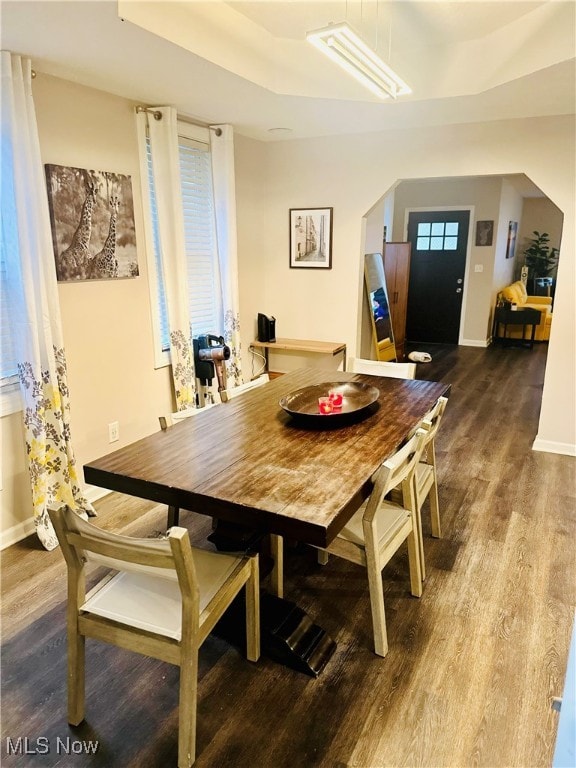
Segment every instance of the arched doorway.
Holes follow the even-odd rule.
[[[382,251],[383,242],[407,241],[409,216],[413,212],[467,209],[470,213],[462,291],[461,312],[457,344],[484,347],[490,345],[493,311],[498,291],[519,278],[528,239],[534,231],[549,232],[551,245],[559,248],[562,235],[563,213],[524,173],[511,175],[399,180],[366,214],[365,252]],[[509,227],[511,222],[517,225],[516,249],[512,256],[507,248]],[[361,354],[369,352],[370,342],[362,317]],[[433,279],[430,291],[441,292]],[[440,313],[442,306],[439,299],[435,305]],[[484,236],[488,225],[492,236]],[[432,304],[437,297],[433,295],[429,298]]]

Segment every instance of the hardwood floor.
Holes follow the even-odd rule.
[[[406,552],[402,549],[383,572],[390,651],[385,660],[373,655],[369,597],[364,569],[336,558],[319,567],[315,553],[299,545],[287,546],[285,592],[337,641],[337,650],[317,680],[262,658],[254,666],[224,640],[210,636],[200,651],[197,760],[198,768],[343,768],[469,768],[546,768],[552,761],[558,714],[551,709],[551,698],[562,694],[575,602],[575,459],[530,450],[536,434],[547,347],[539,343],[532,349],[429,348],[433,363],[418,366],[418,377],[452,382],[452,392],[437,443],[444,539],[431,539],[427,514],[424,519],[427,578],[421,600],[410,597]],[[177,763],[177,668],[91,641],[87,642],[87,720],[76,729],[66,723],[65,567],[60,551],[45,553],[32,537],[5,550],[2,559],[2,764],[8,766],[101,766],[107,768],[164,768]],[[151,536],[165,526],[165,508],[112,493],[98,504],[99,526]],[[196,543],[204,540],[211,527],[208,517],[181,514]],[[99,745],[93,755],[86,751],[96,739]]]

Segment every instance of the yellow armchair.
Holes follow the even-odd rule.
[[[549,297],[527,295],[526,287],[521,281],[517,281],[502,289],[500,294],[504,300],[517,305],[519,308],[523,307],[532,308],[540,311],[541,315],[540,324],[536,327],[535,340],[542,341],[549,341],[552,318],[552,299]],[[523,326],[509,326],[509,335],[513,338],[522,338]]]

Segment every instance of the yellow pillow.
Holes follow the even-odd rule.
[[[506,287],[502,290],[502,294],[505,300],[513,303],[517,304],[519,300],[519,294],[515,285],[513,284]]]
[[[505,300],[509,301],[518,305],[525,304],[527,295],[525,288],[521,281],[518,281],[502,289],[502,294]]]

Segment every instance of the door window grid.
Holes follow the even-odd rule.
[[[429,251],[456,250],[458,246],[458,222],[419,222],[417,233],[416,249],[422,251]]]

